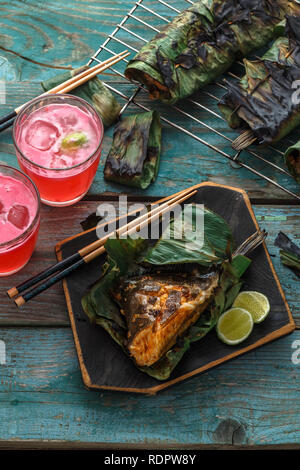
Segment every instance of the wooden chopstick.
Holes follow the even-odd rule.
[[[127,232],[127,230],[131,229],[132,227],[136,227],[137,223],[143,222],[143,221],[148,219],[150,214],[152,216],[168,207],[170,203],[176,202],[181,198],[186,195],[192,192],[192,189],[188,188],[188,189],[182,191],[178,194],[173,195],[171,199],[164,202],[163,204],[161,200],[162,205],[158,206],[146,214],[140,216],[136,219],[129,223],[125,226],[121,227],[115,231],[96,241],[78,251],[82,258],[87,255],[96,249],[104,244],[107,240],[109,238],[116,234],[118,236],[122,235]],[[157,205],[158,203],[153,204]]]
[[[16,114],[15,110],[13,110],[13,111],[2,117],[2,119],[0,116],[0,124],[6,123],[8,121],[14,118],[15,118]]]
[[[88,68],[79,74],[76,75],[66,81],[47,91],[45,94],[50,94],[59,93],[63,89],[76,82],[80,79],[86,77],[91,74],[93,74],[93,76],[98,75],[94,72],[98,71],[97,73],[101,72],[103,67],[109,65],[109,67],[115,63],[120,61],[127,57],[131,53],[126,50],[118,54],[114,55],[108,59],[94,66],[95,67]]]
[[[85,263],[88,263],[105,252],[104,244],[112,235],[123,236],[128,236],[137,231],[139,231],[150,223],[158,219],[162,215],[172,210],[176,205],[181,203],[195,194],[196,194],[196,190],[179,197],[175,198],[171,200],[171,204],[166,203],[152,211],[136,219],[125,226],[112,233],[107,236],[100,239],[101,245],[97,248],[89,253],[83,257]],[[139,220],[138,224],[134,223]]]
[[[78,261],[83,257],[91,252],[101,245],[98,244],[100,240],[96,240],[96,241],[88,245],[75,253],[64,260],[53,265],[36,275],[24,282],[8,290],[7,294],[10,299],[20,294],[31,287],[57,272]],[[179,192],[161,199],[150,204],[150,207],[165,203],[170,200],[179,196],[182,196],[190,191],[191,191],[195,188],[194,186],[187,189],[180,191]],[[117,218],[116,221],[120,221],[129,216],[135,215],[137,211],[132,211]],[[109,223],[109,221],[100,226],[103,227]]]
[[[3,131],[13,125],[15,118],[15,114],[14,117],[9,119],[2,124],[0,124],[0,132]]]
[[[102,67],[101,68],[102,64],[101,65],[100,63],[98,68],[87,75],[79,79],[75,84],[76,87],[81,85],[98,74],[104,71],[108,68],[116,64],[117,63],[130,55],[130,52],[124,51],[123,56],[119,55],[112,61],[108,64]],[[59,92],[60,94],[67,93],[73,89],[74,89],[74,84],[70,84],[70,85],[63,87]],[[80,77],[79,75],[76,77]]]
[[[195,190],[185,190],[183,195],[177,196],[169,200],[169,205],[166,201],[166,203],[150,212],[139,217],[125,226],[117,230],[112,232],[108,235],[97,241],[97,248],[92,250],[82,257],[80,256],[79,252],[73,255],[72,264],[67,267],[53,276],[48,278],[45,282],[33,288],[22,296],[18,296],[15,300],[16,305],[20,307],[35,296],[44,291],[80,267],[90,262],[105,252],[104,244],[110,236],[130,235],[133,232],[139,231],[151,222],[156,220],[166,213],[172,210],[176,205],[181,203],[198,192]],[[92,245],[95,247],[95,241]]]
[[[67,93],[89,80],[113,65],[114,65],[125,58],[131,53],[126,50],[121,53],[115,55],[95,66],[86,70],[64,82],[51,89],[46,92],[39,95],[40,97],[45,96],[52,94],[60,94]],[[14,119],[24,106],[25,106],[30,102],[27,102],[22,105],[18,107],[13,111],[6,115],[0,118],[0,132],[5,129],[9,127],[14,123]]]

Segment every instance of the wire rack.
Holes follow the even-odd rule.
[[[300,195],[275,181],[278,175],[282,173],[287,181],[291,180],[291,185],[296,186],[290,174],[284,167],[282,150],[300,139],[300,136],[293,134],[293,138],[285,139],[280,146],[257,150],[248,149],[238,153],[232,149],[231,144],[237,135],[229,130],[226,136],[222,131],[226,126],[226,122],[219,113],[216,105],[219,99],[227,90],[224,80],[220,79],[202,90],[191,98],[183,100],[178,104],[170,106],[159,104],[160,108],[161,120],[166,124],[184,133],[230,161],[232,168],[244,168],[300,201]],[[94,62],[99,62],[121,51],[125,48],[135,53],[175,16],[194,2],[190,0],[138,0],[90,59],[88,65]],[[130,93],[125,93],[116,87],[114,82],[104,81],[107,88],[125,101],[121,113],[125,112],[131,104],[147,112],[158,104],[148,99],[148,91],[141,84],[129,82],[124,75],[124,62],[128,63],[128,59],[123,59],[120,63],[110,69],[112,73],[130,86]],[[226,74],[226,79],[239,79],[244,73],[244,64],[238,61],[233,68]],[[213,134],[218,145],[208,141],[201,137],[201,132],[195,133],[193,129],[200,126],[205,131]],[[262,169],[270,168],[272,177],[265,174]]]

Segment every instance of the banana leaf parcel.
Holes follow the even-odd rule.
[[[108,128],[118,120],[121,107],[113,95],[103,83],[103,82],[96,77],[94,77],[82,85],[74,89],[70,94],[73,94],[89,102],[97,111],[102,119],[104,127]],[[88,68],[87,65],[79,68],[69,71],[63,73],[49,79],[41,83],[41,84],[45,92],[75,76],[79,74]]]
[[[190,250],[191,245],[197,248],[194,237],[189,234],[185,235],[181,240],[174,239],[166,240],[162,237],[154,246],[147,240],[141,238],[135,239],[109,239],[105,246],[107,253],[107,261],[103,267],[103,274],[99,280],[82,299],[83,308],[90,321],[102,327],[123,350],[125,354],[132,358],[129,353],[128,345],[129,327],[119,305],[112,295],[115,288],[119,291],[120,286],[124,279],[130,279],[134,276],[141,277],[146,273],[159,269],[159,273],[165,268],[174,276],[185,271],[188,278],[196,264],[199,270],[217,272],[219,281],[210,304],[201,314],[197,321],[192,325],[178,338],[176,343],[165,352],[156,363],[149,366],[136,366],[145,373],[159,380],[164,380],[169,377],[192,343],[201,339],[214,327],[221,313],[230,307],[234,301],[242,285],[241,277],[250,264],[250,260],[246,257],[239,255],[231,259],[231,255],[233,248],[233,241],[230,229],[222,218],[208,210],[204,208],[204,241],[202,247],[194,250]],[[184,224],[188,226],[193,223],[194,217],[197,213],[199,206],[193,204],[185,206]],[[170,223],[170,232],[172,237],[177,231],[177,218]],[[164,267],[156,262],[168,264]],[[189,245],[189,250],[185,249]]]
[[[161,126],[159,114],[155,111],[126,116],[121,118],[114,128],[113,143],[105,164],[104,173],[105,179],[127,185],[145,189],[156,179],[158,172],[160,160],[161,144]]]
[[[125,71],[126,77],[144,84],[149,90],[151,98],[161,100],[167,103],[173,103],[190,95],[215,79],[229,68],[237,58],[246,56],[251,52],[264,46],[273,38],[274,28],[284,17],[286,13],[299,9],[299,5],[287,0],[242,0],[238,2],[234,0],[201,0],[182,12],[169,23],[130,60]]]
[[[228,84],[228,92],[219,103],[219,107],[231,128],[251,129],[259,144],[270,144],[280,140],[300,124],[300,101],[294,99],[294,83],[300,79],[300,16],[287,16],[286,23],[286,31],[287,37],[281,37],[276,40],[268,52],[259,60],[252,61],[244,60],[246,75],[238,82],[232,82]]]

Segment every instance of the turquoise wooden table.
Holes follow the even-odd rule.
[[[43,206],[41,230],[37,248],[30,262],[22,272],[12,278],[2,278],[0,282],[0,345],[6,348],[6,362],[1,349],[0,380],[0,448],[18,447],[105,448],[183,448],[250,448],[270,446],[297,447],[300,442],[299,358],[300,338],[300,284],[295,275],[281,265],[274,240],[280,229],[300,242],[299,224],[300,208],[294,199],[242,168],[235,169],[220,155],[168,126],[164,131],[162,162],[158,179],[144,194],[148,196],[163,196],[202,181],[209,180],[245,189],[251,198],[258,221],[269,233],[267,245],[297,325],[295,333],[153,396],[144,396],[107,392],[89,392],[83,388],[61,284],[57,285],[18,311],[5,295],[6,290],[54,262],[54,247],[57,242],[81,230],[80,222],[97,207],[100,195],[106,192],[119,192],[125,189],[103,181],[103,159],[92,187],[85,199],[73,207],[58,209]],[[82,65],[133,5],[129,0],[109,0],[93,1],[75,0],[39,2],[35,0],[0,2],[0,79],[6,84],[6,102],[0,106],[0,115],[41,93],[40,81],[50,77],[66,67]],[[0,135],[0,160],[17,167],[11,132],[7,130]],[[110,130],[105,137],[103,156],[107,155],[112,135]],[[118,77],[106,75],[106,79],[118,84]],[[285,185],[286,175],[277,176],[279,183]],[[204,134],[208,132],[199,126],[197,131]],[[299,191],[295,183],[290,190]],[[209,136],[216,144],[217,137]],[[118,86],[126,88],[122,81]]]

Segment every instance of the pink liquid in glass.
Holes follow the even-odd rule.
[[[38,234],[39,224],[39,203],[38,194],[29,179],[17,170],[5,166],[0,165],[0,276],[12,274],[19,270],[27,263],[30,258],[35,246]]]
[[[39,189],[42,202],[47,204],[61,206],[73,204],[82,198],[88,190],[95,175],[99,163],[101,152],[101,145],[103,137],[103,125],[97,114],[91,106],[83,100],[66,95],[53,95],[48,97],[35,100],[22,110],[15,122],[14,135],[18,158],[21,169],[33,179]]]

